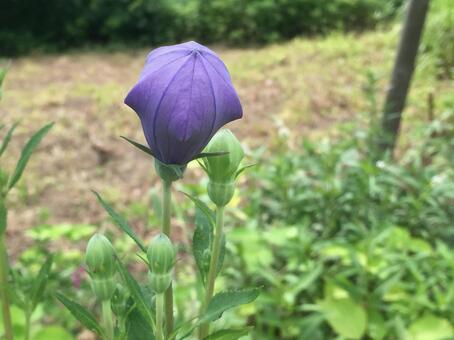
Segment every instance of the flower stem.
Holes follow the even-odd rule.
[[[221,249],[221,244],[224,221],[224,206],[218,206],[216,212],[216,224],[213,244],[212,249],[212,253],[206,285],[205,296],[204,302],[202,308],[202,313],[205,313],[207,309],[213,295],[219,260],[220,253]],[[199,338],[203,339],[208,336],[209,330],[209,322],[201,325],[199,334]]]
[[[162,217],[162,227],[161,232],[167,235],[171,240],[170,232],[171,210],[171,186],[172,182],[163,180],[163,194]],[[171,284],[165,293],[165,307],[166,329],[166,334],[170,335],[173,331],[173,288]]]
[[[2,303],[2,307],[4,330],[4,336],[6,340],[13,340],[13,335],[11,318],[10,309],[9,292],[8,283],[8,261],[6,249],[4,239],[4,233],[0,237],[0,296]]]
[[[164,340],[163,325],[164,304],[164,300],[165,298],[164,293],[161,293],[156,295],[156,340]]]
[[[111,303],[110,299],[102,301],[102,312],[103,322],[106,333],[106,340],[114,340],[114,333],[113,316],[111,308]]]

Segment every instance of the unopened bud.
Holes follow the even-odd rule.
[[[223,155],[211,156],[203,158],[203,162],[207,171],[211,181],[220,183],[225,182],[231,182],[235,177],[237,171],[244,156],[244,151],[239,141],[231,131],[227,129],[220,129],[214,136],[204,150],[204,152],[211,153],[227,152]]]
[[[208,192],[210,198],[217,206],[224,206],[232,199],[234,192],[234,183],[242,160],[244,156],[244,151],[239,141],[229,129],[222,129],[216,133],[203,152],[212,153],[227,152],[223,155],[210,156],[203,158],[203,163],[209,177]]]
[[[169,273],[172,269],[174,265],[175,259],[175,251],[173,246],[170,240],[166,235],[161,233],[154,238],[151,243],[148,249],[147,254],[148,259],[150,267],[152,273],[161,274],[165,274]]]
[[[116,270],[115,263],[115,254],[114,249],[112,245],[108,239],[104,236],[100,234],[95,234],[89,241],[87,246],[86,251],[85,261],[88,267],[90,274],[93,278],[99,279],[104,278],[110,278],[114,275]]]

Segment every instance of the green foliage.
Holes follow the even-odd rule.
[[[440,76],[449,78],[452,77],[454,66],[454,45],[452,42],[454,39],[454,3],[449,0],[432,0],[423,41],[423,48],[433,57],[438,68]]]
[[[169,0],[73,0],[62,2],[55,0],[37,0],[31,4],[25,1],[6,0],[0,18],[3,28],[0,32],[0,55],[11,55],[25,53],[34,48],[44,47],[49,50],[61,49],[91,43],[121,43],[131,45],[169,43],[193,38],[206,42],[225,42],[230,43],[267,42],[291,38],[300,34],[324,33],[334,29],[364,29],[373,26],[382,20],[391,17],[403,0],[334,0],[330,1],[308,0]]]
[[[346,127],[344,132],[332,139],[325,138],[314,143],[305,141],[299,149],[289,150],[284,147],[271,158],[260,162],[250,190],[242,194],[250,200],[243,210],[246,214],[229,236],[235,246],[230,250],[235,254],[226,257],[236,269],[226,272],[231,283],[265,287],[255,306],[256,336],[283,339],[329,339],[338,336],[351,339],[395,339],[425,334],[426,338],[440,338],[453,335],[451,321],[454,316],[453,260],[454,254],[450,248],[454,236],[452,232],[454,188],[453,158],[448,151],[454,141],[453,112],[447,112],[421,130],[413,132],[412,148],[401,153],[398,161],[375,161],[369,151],[369,133],[356,127]]]

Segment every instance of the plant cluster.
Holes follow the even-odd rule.
[[[454,184],[453,159],[447,150],[452,149],[454,138],[453,112],[448,110],[424,128],[422,132],[412,134],[419,142],[412,142],[412,150],[402,151],[399,162],[384,160],[376,161],[368,146],[369,131],[350,126],[339,136],[333,139],[327,138],[316,143],[304,141],[297,150],[289,150],[286,146],[267,163],[259,164],[254,174],[253,191],[243,193],[253,201],[242,210],[247,213],[241,222],[246,226],[234,230],[230,235],[233,245],[228,281],[265,286],[256,304],[255,327],[256,336],[274,339],[325,339],[339,337],[351,339],[439,339],[452,337],[454,333],[453,285],[452,224],[454,220]]]

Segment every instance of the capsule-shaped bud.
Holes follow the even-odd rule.
[[[150,288],[157,294],[163,293],[167,290],[170,285],[172,281],[172,276],[171,272],[169,272],[165,274],[161,274],[150,272],[149,273]]]
[[[93,278],[110,278],[114,275],[116,270],[115,263],[115,254],[114,249],[112,245],[108,239],[104,236],[100,234],[94,234],[88,243],[86,250],[85,261],[88,267],[90,274]]]
[[[243,149],[239,141],[231,131],[227,129],[222,129],[216,133],[204,150],[207,153],[212,153],[227,152],[223,155],[211,156],[203,158],[203,162],[208,175],[211,181],[217,183],[225,183],[234,181],[237,172],[244,155]]]
[[[109,278],[99,278],[93,277],[92,280],[92,289],[96,296],[100,301],[104,301],[108,300],[112,297],[114,293],[116,288],[116,284],[113,277]]]
[[[147,254],[148,259],[151,272],[157,274],[165,274],[169,273],[172,269],[174,265],[175,259],[175,250],[170,240],[166,235],[161,233],[154,238],[151,243],[148,249]]]

